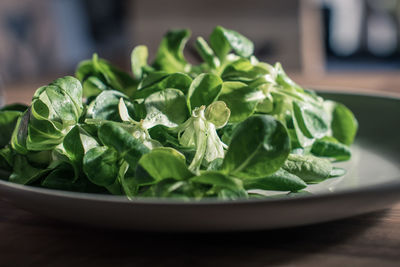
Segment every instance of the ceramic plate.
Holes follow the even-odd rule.
[[[308,186],[307,190],[312,194],[295,197],[276,197],[259,200],[226,201],[206,200],[199,202],[182,202],[170,200],[144,199],[130,201],[122,197],[68,192],[31,187],[0,181],[0,197],[16,206],[32,212],[67,221],[102,227],[138,230],[163,231],[223,231],[271,229],[303,225],[328,221],[343,218],[386,208],[400,199],[400,98],[348,93],[326,93],[320,93],[326,98],[342,102],[354,112],[359,122],[359,132],[352,150],[353,154],[351,161],[342,164],[348,171],[344,177],[337,179],[330,179],[317,185]]]

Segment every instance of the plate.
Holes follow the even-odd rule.
[[[325,92],[320,94],[324,97],[344,103],[354,112],[359,122],[359,131],[355,144],[352,148],[353,156],[351,161],[342,164],[349,171],[344,177],[337,179],[329,179],[317,185],[312,185],[307,188],[310,194],[293,197],[273,197],[265,199],[228,201],[208,200],[197,202],[184,202],[167,199],[140,199],[131,201],[122,197],[68,192],[31,187],[0,181],[0,194],[1,198],[25,210],[66,221],[101,227],[136,230],[161,231],[226,231],[271,229],[296,226],[329,221],[387,208],[400,199],[400,98],[384,96],[349,93]]]

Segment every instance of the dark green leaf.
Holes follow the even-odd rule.
[[[168,127],[161,125],[157,125],[149,129],[149,133],[152,139],[154,139],[158,141],[165,146],[172,146],[170,145],[176,146],[180,146],[178,138],[173,132],[169,131]]]
[[[64,133],[59,129],[57,127],[53,121],[47,120],[40,120],[32,118],[28,126],[28,132],[26,140],[26,147],[28,150],[37,151],[48,150],[52,149],[62,142],[64,137]]]
[[[145,98],[154,93],[169,88],[177,89],[181,91],[185,94],[187,94],[189,87],[193,80],[186,74],[182,73],[173,73],[167,75],[161,74],[165,76],[163,76],[159,79],[155,81],[146,81],[146,79],[153,79],[152,75],[147,76],[143,81],[142,87],[134,94],[133,99],[140,99]],[[146,83],[151,84],[146,87],[144,87]],[[151,74],[154,75],[156,74]]]
[[[196,183],[206,184],[232,190],[239,190],[243,189],[243,184],[241,180],[235,178],[229,177],[219,172],[215,171],[206,171],[197,176],[190,178],[190,181]]]
[[[6,171],[12,171],[13,161],[13,153],[9,146],[5,148],[0,149],[0,172],[1,170]]]
[[[346,107],[342,104],[337,103],[334,108],[332,116],[333,116],[331,125],[332,129],[333,135],[338,141],[348,146],[352,144],[354,140],[355,136],[357,132],[358,124],[352,112]]]
[[[248,39],[242,35],[237,32],[232,30],[226,29],[218,25],[211,34],[210,37],[210,44],[215,53],[221,61],[224,61],[226,56],[232,48],[237,55],[244,57],[249,57],[253,54],[254,50],[254,46],[252,42]]]
[[[222,88],[222,81],[220,77],[214,74],[204,73],[196,77],[191,84],[188,93],[188,106],[192,109],[199,107],[203,105],[207,106],[216,100]]]
[[[127,108],[129,116],[135,120],[139,120],[141,118],[136,114],[135,105],[128,98],[128,97],[120,92],[113,90],[105,91],[98,95],[94,101],[92,112],[92,117],[95,119],[107,120],[120,122],[122,121],[120,117],[118,105],[121,98],[123,99],[124,103]]]
[[[290,191],[295,192],[305,188],[307,185],[303,180],[296,176],[280,168],[279,170],[272,174],[266,177],[254,179],[244,179],[244,187],[247,189],[256,189],[269,190],[286,191]]]
[[[311,151],[315,156],[323,157],[332,158],[338,161],[342,161],[349,160],[351,156],[351,151],[349,147],[337,141],[335,138],[331,137],[325,137],[323,138],[315,141],[312,146]]]
[[[131,197],[137,196],[136,195],[138,191],[138,184],[135,178],[135,174],[133,170],[129,168],[129,164],[127,162],[123,162],[120,167],[118,174],[118,179],[120,182],[123,191],[128,198],[133,198]]]
[[[86,97],[92,96],[96,91],[94,87],[99,84],[99,92],[105,89],[112,89],[120,91],[129,96],[131,96],[135,91],[137,86],[137,82],[130,76],[125,72],[112,65],[104,59],[99,59],[97,55],[98,54],[94,54],[92,59],[83,61],[78,65],[75,75],[82,82],[84,86],[83,90]],[[95,83],[91,83],[87,84],[85,81],[91,77],[96,77],[97,79]],[[89,84],[89,88],[85,87]]]
[[[8,179],[12,182],[20,184],[29,184],[35,181],[45,174],[45,173],[49,171],[50,170],[45,169],[41,169],[33,167],[28,161],[26,157],[18,154],[13,157],[13,172]]]
[[[130,167],[134,168],[139,160],[142,156],[150,151],[140,140],[134,137],[128,132],[119,126],[114,123],[109,122],[103,124],[98,131],[98,136],[103,144],[109,147],[116,149],[119,154],[129,163]]]
[[[289,137],[285,128],[281,123],[271,116],[267,115],[255,115],[250,117],[238,125],[234,133],[223,163],[222,169],[224,172],[236,177],[245,178],[259,178],[268,176],[278,170],[285,161],[290,151],[290,142]]]
[[[254,65],[247,59],[241,58],[226,66],[222,74],[221,73],[221,78],[225,81],[236,81],[249,82],[257,79],[264,76],[269,73],[269,69],[268,69],[261,64]]]
[[[219,59],[216,56],[213,51],[202,37],[197,37],[195,45],[196,49],[201,57],[210,67],[215,69],[215,68],[219,67],[220,63]]]
[[[231,112],[229,122],[240,122],[246,119],[254,113],[257,105],[263,98],[264,100],[264,95],[256,88],[247,86],[246,84],[239,82],[224,82],[222,86],[222,90],[219,97],[218,96],[218,100],[225,102]]]
[[[56,80],[47,86],[39,88],[36,92],[32,102],[34,117],[38,115],[44,118],[61,122],[65,125],[73,125],[77,123],[83,111],[82,98],[82,88],[80,82],[75,78],[67,76]],[[40,103],[40,109],[39,105],[35,106],[36,101]],[[47,109],[43,109],[45,105]]]
[[[189,114],[188,109],[186,103],[186,98],[184,94],[179,90],[175,89],[166,89],[161,91],[153,93],[145,99],[144,104],[146,111],[147,115],[144,121],[146,128],[150,128],[154,126],[159,124],[170,127],[175,127],[182,123],[187,119]]]
[[[309,104],[298,102],[300,101],[293,101],[293,106],[294,116],[302,132],[309,138],[321,138],[326,135],[329,129],[328,114],[325,113],[323,109],[319,109]]]
[[[138,90],[142,90],[145,88],[150,87],[158,83],[165,78],[169,76],[169,73],[168,73],[164,71],[155,71],[150,73],[142,79],[138,86]]]
[[[162,70],[170,73],[179,72],[187,72],[190,68],[190,66],[185,59],[183,54],[183,50],[185,45],[191,34],[189,30],[171,30],[166,34],[162,40],[157,53],[156,58],[153,64],[154,68],[158,70]]]
[[[86,175],[90,181],[97,185],[102,186],[109,186],[113,184],[117,178],[118,174],[119,167],[117,163],[118,157],[116,151],[107,147],[103,146],[101,147],[95,147],[91,149],[84,155],[83,160],[83,170]]]
[[[74,181],[74,174],[69,164],[62,164],[50,172],[50,174],[41,182],[41,186],[47,188],[61,190],[72,191],[76,192],[97,193],[106,193],[106,191],[100,187],[97,186],[89,182],[86,178],[82,177]]]
[[[201,186],[195,186],[191,183],[182,180],[178,181],[174,179],[165,179],[150,187],[149,191],[152,197],[165,197],[182,199],[187,200],[191,198],[196,198],[203,197],[204,193]]]
[[[35,151],[30,151],[26,156],[29,162],[36,167],[43,167],[43,168],[47,167],[52,164],[52,160],[54,160],[52,157],[52,151],[50,150],[42,150],[44,151],[33,152]]]
[[[82,113],[82,96],[83,96],[81,83],[75,78],[70,76],[64,76],[66,77],[56,79],[51,84],[50,82],[49,86],[54,86],[58,87],[69,97],[71,101],[74,105],[76,109],[78,114]]]
[[[176,150],[172,148],[155,148],[150,152],[142,156],[142,157],[139,161],[139,165],[143,168],[157,181],[159,181],[168,178],[172,178],[178,180],[184,180],[194,175],[187,169],[185,157],[181,153]]]
[[[108,85],[98,77],[94,76],[90,76],[82,82],[83,92],[83,93],[87,99],[95,97],[103,91],[108,90],[114,90],[113,88]]]
[[[332,165],[330,161],[326,159],[322,159],[311,155],[306,155],[290,154],[288,158],[282,167],[285,170],[297,176],[307,183],[316,183],[324,180],[329,177],[332,170]]]
[[[15,128],[12,134],[11,141],[11,147],[16,151],[21,154],[25,154],[27,153],[26,142],[28,131],[28,125],[31,112],[30,109],[32,108],[28,108],[28,110],[23,113],[22,116],[18,118]]]
[[[97,141],[91,136],[82,128],[80,126],[76,126],[71,129],[65,137],[63,141],[63,147],[65,150],[67,156],[75,170],[75,179],[79,178],[82,168],[82,163],[84,155],[87,151],[94,147],[98,145]]]
[[[217,195],[219,199],[225,200],[229,200],[244,199],[248,198],[248,196],[247,192],[243,189],[235,190],[231,190],[226,188],[222,188],[218,190]]]
[[[0,148],[5,146],[10,143],[11,137],[13,133],[15,127],[19,118],[22,114],[22,112],[18,111],[4,110],[6,111],[0,111],[0,125],[1,129],[0,134]]]

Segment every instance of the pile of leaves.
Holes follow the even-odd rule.
[[[279,63],[272,65],[259,61],[253,54],[254,47],[252,42],[237,32],[217,26],[209,37],[209,42],[200,37],[195,41],[196,49],[204,62],[198,65],[188,64],[182,52],[190,35],[189,30],[173,30],[164,35],[153,63],[149,65],[147,46],[136,46],[131,53],[132,74],[126,73],[95,54],[92,59],[81,62],[77,68],[75,78],[68,75],[36,90],[30,106],[10,105],[0,110],[1,133],[0,138],[0,168],[10,172],[8,180],[15,183],[72,191],[125,195],[130,198],[141,197],[169,197],[191,199],[214,197],[225,199],[256,197],[262,195],[262,190],[274,190],[296,192],[326,179],[343,175],[345,171],[332,165],[333,161],[348,160],[351,156],[350,146],[357,132],[357,123],[351,111],[342,104],[324,100],[312,91],[304,89],[295,83],[287,76]]]

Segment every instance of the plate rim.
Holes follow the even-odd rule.
[[[138,198],[130,199],[124,196],[110,195],[79,192],[73,192],[54,189],[49,189],[23,185],[13,183],[2,180],[0,180],[0,191],[6,190],[10,190],[38,195],[44,195],[48,197],[54,197],[66,199],[70,199],[97,202],[104,202],[137,205],[181,206],[228,205],[261,204],[295,201],[313,201],[317,199],[322,200],[326,200],[332,198],[343,198],[356,195],[363,195],[373,193],[383,193],[396,192],[400,194],[400,176],[392,179],[399,179],[399,180],[386,182],[376,185],[363,186],[359,188],[343,189],[339,191],[328,193],[317,193],[309,195],[304,195],[293,197],[263,198],[227,200],[223,200],[212,198],[205,198],[198,200],[183,200],[168,198],[155,198],[151,197],[145,198]],[[6,199],[8,197],[0,196],[1,199]]]

